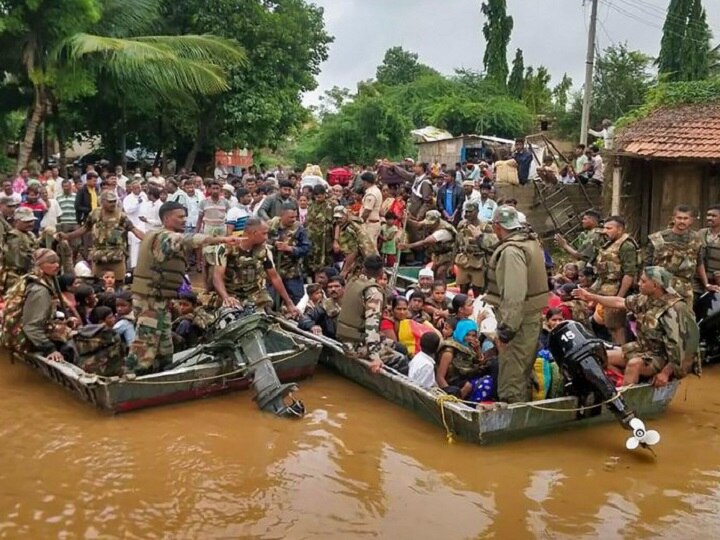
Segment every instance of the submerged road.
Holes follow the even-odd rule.
[[[103,415],[22,364],[11,364],[3,359],[0,384],[0,538],[165,538],[169,539],[304,538],[541,538],[715,538],[720,525],[720,366],[706,370],[703,378],[684,381],[667,415],[648,424],[663,435],[655,458],[646,452],[624,450],[625,433],[615,424],[484,448],[461,443],[447,444],[443,431],[327,370],[302,383],[300,394],[310,413],[301,421],[281,420],[259,413],[248,392],[112,417]]]

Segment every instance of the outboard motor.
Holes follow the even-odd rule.
[[[720,293],[714,293],[706,292],[699,298],[694,307],[695,314],[700,333],[702,356],[704,362],[711,362],[720,360]]]
[[[616,417],[623,427],[633,432],[633,436],[626,443],[627,448],[633,449],[640,445],[647,447],[657,443],[661,436],[655,431],[647,431],[642,421],[636,417],[634,412],[628,408],[622,396],[618,394],[612,381],[606,376],[607,358],[605,342],[592,335],[586,327],[575,321],[564,321],[551,331],[549,339],[549,349],[566,380],[566,392],[577,397],[582,405],[590,408],[588,414],[592,416],[600,414],[600,407],[591,406],[606,402],[608,408]],[[578,416],[585,416],[582,411]]]
[[[293,398],[291,394],[299,389],[295,383],[281,384],[264,345],[264,335],[267,331],[267,325],[259,324],[245,328],[240,334],[234,330],[245,326],[243,319],[254,314],[254,306],[246,305],[244,309],[222,308],[216,319],[208,329],[208,346],[214,350],[216,356],[230,356],[230,360],[238,367],[246,366],[253,380],[252,385],[256,392],[254,399],[262,410],[282,417],[299,418],[304,416],[305,408],[302,402]],[[264,322],[264,319],[258,318],[258,322]]]

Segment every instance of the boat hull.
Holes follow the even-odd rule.
[[[438,391],[427,391],[417,386],[404,376],[385,370],[378,374],[370,373],[368,362],[361,359],[351,359],[334,350],[325,350],[320,362],[346,377],[389,400],[448,430],[456,437],[475,444],[495,444],[567,429],[617,421],[610,411],[603,407],[598,415],[578,418],[578,400],[572,396],[530,403],[514,404],[491,410],[476,409],[458,402],[449,401]],[[663,388],[654,388],[649,385],[639,385],[624,391],[623,397],[630,408],[642,419],[654,417],[664,412],[677,391],[680,381],[675,381]]]

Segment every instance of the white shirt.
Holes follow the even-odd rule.
[[[188,197],[186,193],[181,189],[177,189],[174,193],[168,194],[167,201],[172,201],[177,202],[185,207],[187,211],[189,205],[188,201]]]
[[[121,174],[117,176],[117,184],[122,190],[127,191],[127,187],[128,177],[123,174]]]
[[[610,150],[613,148],[614,140],[614,126],[610,126],[599,131],[600,132],[590,129],[589,128],[588,133],[596,137],[603,137],[604,149]]]
[[[481,203],[481,196],[479,191],[473,190],[473,191],[470,195],[466,195],[463,204],[462,213],[463,211],[463,217],[465,212],[467,203],[472,202],[477,202],[479,207]]]
[[[159,208],[164,203],[159,199],[154,202],[147,200],[141,203],[139,211],[140,217],[145,217],[147,221],[145,222],[141,222],[142,226],[140,228],[143,232],[147,232],[159,230],[162,226],[162,223],[159,217]]]
[[[597,180],[601,182],[604,180],[604,164],[601,156],[599,154],[592,157],[593,165],[594,169],[592,178]]]
[[[429,389],[436,386],[435,371],[435,362],[433,358],[421,351],[416,354],[409,363],[409,368],[408,377],[414,382],[424,389]]]
[[[14,193],[9,194],[9,195],[4,192],[0,195],[0,196],[9,197],[16,201],[18,205],[22,202],[22,198],[21,194],[13,192]]]
[[[144,224],[139,220],[140,214],[141,203],[147,200],[147,195],[142,192],[138,195],[131,193],[127,194],[123,201],[123,210],[133,225],[141,230],[144,230]]]
[[[199,215],[199,207],[200,203],[204,198],[203,194],[198,190],[194,190],[194,194],[191,196],[185,192],[187,204],[187,209],[188,213],[186,221],[186,225],[194,228],[197,224],[197,222]]]
[[[216,181],[217,180],[223,180],[227,179],[228,175],[228,173],[224,166],[223,168],[221,165],[221,167],[217,167],[214,169],[214,173],[213,175]]]
[[[484,201],[478,198],[477,202],[479,207],[479,216],[480,220],[485,221],[491,221],[498,206],[496,202],[489,197]]]
[[[165,186],[165,178],[162,176],[151,176],[148,178],[148,182],[153,183],[154,183],[163,187]]]
[[[40,230],[44,229],[48,227],[56,228],[57,226],[58,218],[62,215],[62,211],[59,204],[56,199],[49,198],[46,203],[48,207],[47,211],[43,217],[40,224]]]

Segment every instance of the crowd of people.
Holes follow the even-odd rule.
[[[210,179],[185,170],[164,178],[158,169],[125,177],[122,168],[78,171],[65,180],[56,168],[37,176],[26,169],[4,182],[0,199],[0,292],[5,298],[2,344],[19,352],[37,352],[53,360],[65,359],[102,375],[136,376],[169,368],[173,352],[196,345],[220,308],[272,310],[297,321],[299,328],[343,342],[349,354],[369,360],[371,370],[393,369],[426,388],[436,388],[468,401],[521,402],[563,391],[538,378],[535,367],[554,362],[547,350],[548,333],[564,320],[575,320],[619,347],[608,353],[608,372],[622,385],[651,379],[657,386],[688,373],[697,354],[698,338],[692,307],[694,294],[720,291],[720,205],[709,208],[706,229],[693,231],[693,209],[677,206],[669,229],[651,235],[645,255],[626,232],[623,218],[589,211],[582,216],[583,234],[572,244],[559,235],[554,240],[567,262],[556,272],[549,253],[513,199],[502,199],[494,163],[425,164],[406,160],[400,164],[382,160],[369,167],[359,167],[348,185],[330,184],[301,170],[247,170],[235,176],[219,165]],[[417,282],[401,290],[396,279],[399,262],[421,267]],[[523,142],[518,143],[514,154],[523,173],[527,163]]]

